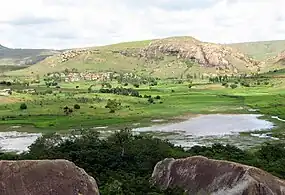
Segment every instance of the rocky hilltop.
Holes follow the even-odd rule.
[[[90,176],[82,169],[76,166],[71,162],[64,160],[45,160],[41,161],[0,161],[0,194],[3,195],[99,195],[98,188],[95,180]]]
[[[168,38],[135,42],[130,42],[91,48],[73,49],[64,51],[51,56],[26,69],[6,74],[9,75],[29,75],[33,73],[41,75],[53,72],[60,72],[66,69],[76,69],[80,72],[89,71],[87,72],[110,71],[120,71],[135,72],[141,74],[151,75],[156,77],[167,78],[182,77],[188,75],[200,74],[211,75],[226,75],[249,73],[257,72],[266,65],[250,57],[236,48],[227,45],[204,42],[198,40],[192,37],[171,37]]]
[[[164,189],[169,188],[179,187],[185,190],[190,195],[210,195],[208,194],[217,195],[285,195],[285,182],[280,180],[268,173],[257,168],[231,162],[225,161],[213,160],[199,156],[176,160],[172,158],[161,161],[155,167],[152,176],[152,182]]]
[[[251,58],[235,49],[224,45],[211,43],[202,42],[198,40],[191,37],[173,37],[151,41],[151,43],[146,47],[141,49],[136,56],[141,58],[148,59],[157,59],[163,60],[165,56],[173,56],[177,58],[194,62],[205,68],[211,68],[213,67],[225,73],[236,73],[246,71],[257,71],[259,67],[259,62]],[[129,55],[130,51],[121,52],[127,56],[134,56],[136,55]]]

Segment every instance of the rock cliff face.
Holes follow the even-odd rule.
[[[152,58],[159,57],[164,55],[169,56],[174,56],[178,59],[192,60],[205,67],[213,67],[220,68],[229,72],[237,72],[241,69],[246,69],[254,71],[254,70],[258,69],[259,62],[232,48],[224,45],[211,43],[202,42],[193,38],[189,37],[172,37],[174,38],[169,38],[152,41],[148,47],[144,48],[140,51],[140,57],[147,58]]]
[[[157,185],[164,189],[168,188],[179,187],[185,190],[190,195],[285,195],[285,182],[280,180],[268,173],[256,168],[244,165],[226,161],[211,160],[204,157],[197,156],[184,159],[166,159],[160,162],[155,166],[151,180]]]
[[[0,161],[0,194],[3,195],[99,195],[98,188],[95,180],[86,173],[83,169],[79,168],[71,162],[64,160],[45,160],[41,161]]]

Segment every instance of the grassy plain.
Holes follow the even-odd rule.
[[[10,97],[0,97],[0,129],[5,130],[7,126],[18,125],[24,125],[32,127],[29,131],[44,132],[49,132],[60,131],[65,132],[71,129],[83,127],[91,127],[110,126],[116,127],[127,126],[136,123],[147,124],[153,119],[177,119],[177,116],[183,116],[199,114],[220,113],[249,113],[248,108],[258,109],[260,114],[265,114],[268,118],[272,116],[277,116],[285,120],[285,86],[283,81],[279,79],[270,78],[270,84],[247,87],[239,86],[235,89],[227,88],[220,83],[212,84],[205,80],[194,80],[191,90],[187,81],[181,84],[176,83],[171,80],[160,80],[157,86],[140,85],[140,88],[135,88],[142,96],[149,95],[153,97],[160,96],[160,99],[154,99],[155,104],[149,104],[148,98],[140,97],[135,97],[101,93],[97,92],[88,93],[88,87],[95,84],[93,88],[95,91],[101,89],[101,83],[97,82],[87,82],[59,83],[60,88],[51,87],[47,88],[43,81],[38,84],[33,84],[26,88],[35,89],[38,93],[52,90],[51,94],[40,95],[26,94],[14,92]],[[109,109],[105,107],[108,99],[115,99],[121,102],[121,108],[114,113],[109,113]],[[66,115],[63,108],[67,106],[73,109],[74,104],[79,104],[81,109],[74,109],[73,113]],[[109,83],[114,87],[125,87],[115,81]],[[24,102],[27,106],[27,110],[21,110],[20,105]],[[11,86],[15,92],[23,87],[16,86]],[[274,119],[270,119],[282,126],[285,125]],[[124,88],[134,87],[130,85]]]

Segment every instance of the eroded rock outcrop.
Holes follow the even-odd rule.
[[[41,161],[0,161],[0,194],[3,195],[99,195],[98,188],[95,180],[90,176],[82,169],[78,167],[73,163],[65,160],[45,160]]]
[[[246,69],[254,71],[254,70],[258,69],[259,62],[232,48],[224,45],[211,43],[202,42],[198,40],[191,37],[174,37],[152,41],[148,47],[144,48],[140,51],[139,56],[143,58],[156,58],[164,55],[169,56],[174,56],[178,59],[192,60],[205,67],[214,67],[226,70],[230,72],[238,72],[238,70]]]
[[[225,161],[212,160],[201,156],[197,156],[176,160],[172,158],[163,160],[156,165],[151,179],[153,183],[164,189],[169,188],[179,187],[185,190],[190,195],[285,195],[285,182],[277,178],[266,172],[256,168],[236,163]]]

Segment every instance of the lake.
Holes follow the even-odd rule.
[[[180,122],[161,124],[165,121],[159,119],[155,120],[152,120],[152,125],[148,127],[134,127],[133,131],[137,133],[147,133],[163,139],[167,139],[176,145],[179,145],[185,148],[191,147],[195,145],[210,145],[217,142],[225,144],[231,144],[239,147],[244,148],[260,144],[269,139],[278,139],[266,134],[259,134],[255,132],[250,134],[247,136],[241,136],[239,132],[248,132],[264,130],[270,131],[274,127],[273,123],[259,118],[263,115],[253,114],[211,114],[209,115],[199,115]],[[14,131],[10,132],[0,132],[0,149],[7,151],[17,151],[19,152],[27,150],[29,145],[33,143],[41,134],[22,133]],[[110,129],[107,127],[93,127],[92,129],[103,133],[110,134]],[[156,123],[160,121],[160,124]]]

